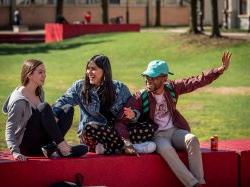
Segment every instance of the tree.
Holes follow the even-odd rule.
[[[126,3],[126,22],[128,25],[130,21],[129,20],[129,0],[127,0]]]
[[[14,21],[14,15],[13,17],[14,13],[14,12],[16,8],[16,0],[12,0],[10,4],[9,18],[9,22],[10,26],[13,25]]]
[[[161,11],[161,0],[156,0],[156,19],[155,26],[161,26],[161,15],[160,17]]]
[[[197,0],[191,0],[190,4],[191,8],[191,14],[190,29],[190,33],[197,34],[201,33],[200,32],[197,27]]]
[[[146,5],[146,12],[145,10],[146,14],[146,26],[149,27],[150,26],[149,19],[150,15],[149,17],[149,6],[150,0],[147,0]]]
[[[218,14],[218,7],[217,0],[211,0],[212,14],[212,30],[211,37],[221,37],[220,31],[219,29]]]
[[[62,16],[63,14],[63,8],[64,0],[57,0],[56,5],[56,19],[58,16]]]
[[[103,25],[104,24],[108,24],[109,22],[108,8],[108,4],[109,4],[108,0],[101,0],[102,14]]]
[[[179,0],[178,2],[179,6],[183,6],[184,3],[183,0]]]
[[[224,1],[224,5],[223,14],[224,14],[223,21],[223,25],[225,29],[228,29],[228,24],[229,14],[228,16],[229,9],[228,11],[229,7],[229,3],[228,0],[226,0]]]
[[[200,31],[203,32],[204,30],[203,26],[204,14],[204,0],[199,0],[199,6],[200,4],[199,9],[199,23]]]

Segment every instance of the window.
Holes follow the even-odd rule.
[[[240,0],[240,14],[247,14],[247,0]]]
[[[85,0],[86,2],[86,4],[96,4],[100,2],[100,0]]]
[[[10,5],[10,0],[0,0],[0,5]]]
[[[110,0],[108,1],[112,4],[120,4],[120,0]]]

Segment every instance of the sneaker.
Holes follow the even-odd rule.
[[[104,154],[105,150],[104,146],[103,145],[103,144],[98,143],[95,147],[95,153],[98,154]]]
[[[52,159],[60,158],[60,156],[58,152],[59,151],[56,151],[54,152],[50,155],[51,160]]]
[[[51,144],[46,145],[42,147],[41,148],[42,151],[45,157],[48,158],[54,157],[55,153],[56,151],[57,153],[57,145],[55,143],[51,143]]]
[[[133,144],[133,146],[138,153],[151,153],[155,151],[156,149],[156,144],[154,142],[150,141],[146,142],[138,144]]]
[[[131,140],[123,139],[124,144],[123,149],[125,153],[125,154],[134,155],[138,155],[138,154],[133,145],[130,141]]]
[[[60,151],[59,149],[58,151],[59,155],[62,157],[79,157],[84,155],[88,152],[88,148],[85,144],[81,144],[79,145],[71,146],[71,150],[69,154],[67,155],[63,155]]]

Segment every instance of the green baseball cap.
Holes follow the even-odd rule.
[[[143,76],[154,77],[152,78],[157,77],[162,75],[166,75],[170,74],[173,75],[173,73],[169,72],[169,68],[167,62],[162,60],[155,60],[151,61],[148,65],[147,69],[142,74]]]

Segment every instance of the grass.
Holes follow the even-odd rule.
[[[163,59],[168,61],[170,65],[170,70],[176,74],[169,78],[176,79],[198,74],[202,71],[210,68],[219,66],[221,57],[223,51],[229,51],[233,53],[231,66],[227,72],[209,87],[223,88],[227,87],[238,90],[234,94],[215,92],[217,93],[201,91],[181,96],[177,107],[184,115],[190,123],[193,132],[202,140],[208,140],[211,135],[218,134],[221,139],[238,139],[250,137],[250,95],[249,91],[243,94],[239,87],[248,89],[250,85],[250,64],[248,60],[250,59],[250,43],[226,39],[210,39],[205,36],[180,35],[163,32],[144,32],[140,33],[114,33],[108,34],[88,35],[67,40],[63,42],[48,44],[32,44],[26,45],[0,44],[0,105],[2,106],[6,98],[11,92],[20,82],[20,68],[23,61],[29,58],[36,58],[41,60],[45,63],[47,71],[47,76],[46,83],[44,88],[46,92],[46,99],[49,103],[53,103],[76,80],[82,78],[87,60],[95,54],[101,53],[107,55],[111,60],[114,78],[123,81],[133,92],[144,87],[143,80],[140,75],[142,71],[146,68],[148,61],[155,59]],[[65,138],[73,143],[79,142],[76,132],[77,124],[79,117],[79,109],[76,107],[74,122],[73,126]],[[0,113],[0,149],[6,148],[4,135],[6,116]]]

